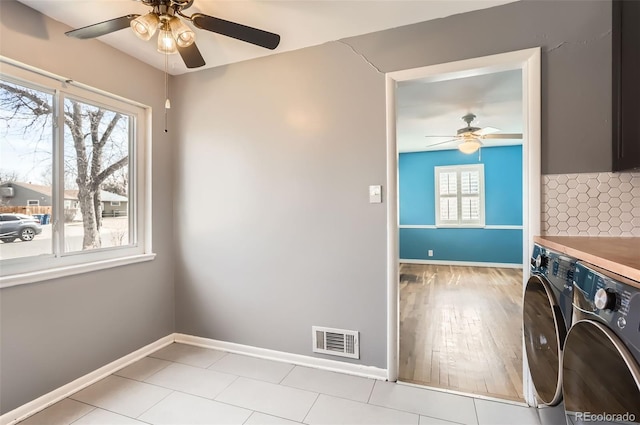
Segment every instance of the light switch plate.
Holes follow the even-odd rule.
[[[370,185],[369,188],[369,202],[372,203],[382,203],[382,186],[380,185]]]

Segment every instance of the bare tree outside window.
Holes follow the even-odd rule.
[[[128,202],[121,202],[125,209],[105,211],[104,205],[113,201],[129,201],[129,155],[132,120],[130,116],[66,96],[62,109],[64,128],[62,144],[64,163],[64,188],[59,193],[64,196],[65,216],[68,205],[76,205],[79,211],[76,216],[81,222],[65,223],[65,251],[87,250],[128,243]],[[47,93],[0,80],[0,152],[2,156],[0,163],[1,179],[46,186],[55,186],[52,170],[53,158],[52,136],[53,132],[53,95]],[[104,213],[124,216],[118,232],[117,243],[102,240],[101,233]],[[68,244],[75,227],[82,244]]]
[[[129,117],[116,112],[71,99],[65,99],[64,105],[65,115],[65,134],[64,147],[65,169],[65,181],[75,181],[75,187],[65,186],[65,192],[76,190],[84,228],[82,249],[102,248],[100,232],[102,225],[103,201],[112,201],[103,199],[103,184],[110,178],[114,179],[116,173],[123,174],[129,161]],[[121,191],[125,196],[129,190],[125,185]]]

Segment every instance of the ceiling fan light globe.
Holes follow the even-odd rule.
[[[169,22],[170,29],[176,42],[179,47],[187,47],[195,42],[195,32],[177,17],[173,17]]]
[[[475,152],[480,148],[481,144],[477,139],[473,139],[475,140],[466,140],[459,144],[458,148],[462,153],[467,154],[471,154]]]
[[[171,54],[178,53],[176,42],[170,30],[164,29],[160,29],[158,34],[157,51],[164,54]]]
[[[134,33],[141,39],[147,41],[154,35],[158,27],[160,21],[158,16],[154,13],[150,12],[131,21],[130,25]]]

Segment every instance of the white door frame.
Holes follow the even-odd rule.
[[[541,96],[540,73],[540,47],[453,62],[386,73],[387,162],[387,361],[388,381],[398,381],[399,323],[399,240],[398,157],[396,138],[396,88],[397,82],[426,78],[434,82],[517,69],[522,69],[523,97],[523,142],[522,146],[523,188],[523,291],[528,278],[528,263],[533,246],[533,237],[540,234],[541,220],[540,214],[541,196],[540,192],[541,182]],[[523,365],[523,381],[525,400],[530,405],[536,404],[526,359]],[[523,344],[523,358],[526,356]]]

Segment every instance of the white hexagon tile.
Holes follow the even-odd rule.
[[[546,175],[542,177],[542,233],[546,235],[577,236],[640,236],[640,172],[626,173],[597,173]]]

